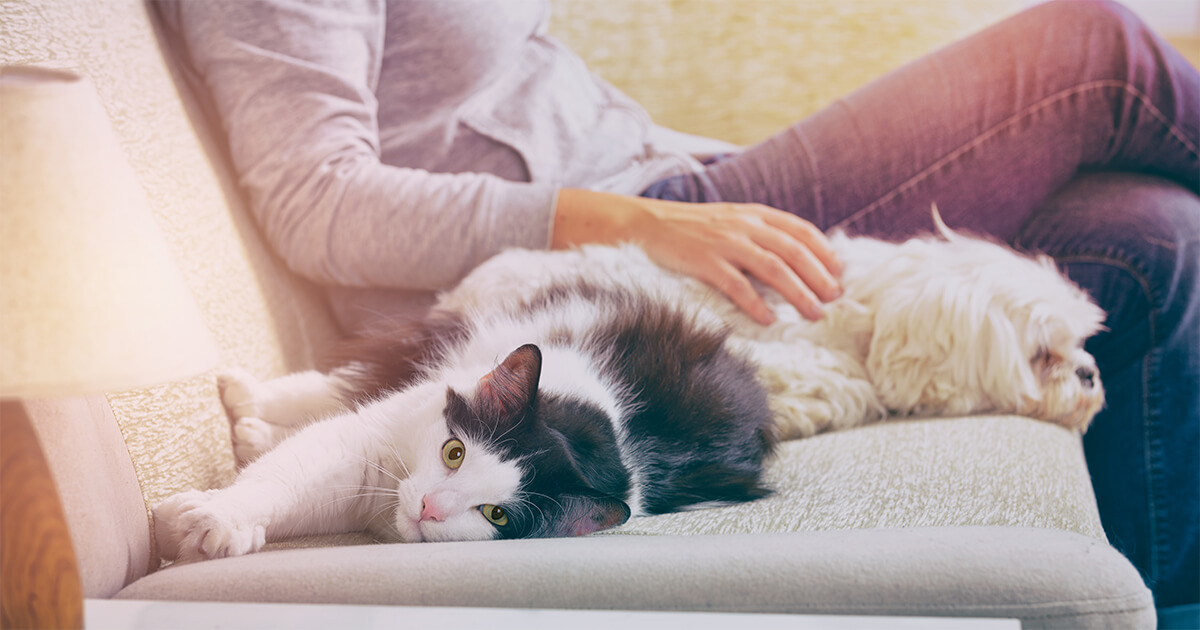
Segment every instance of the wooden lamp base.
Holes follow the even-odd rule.
[[[83,628],[83,596],[76,556],[55,485],[36,434],[23,405],[18,401],[0,400],[0,571],[0,628]]]

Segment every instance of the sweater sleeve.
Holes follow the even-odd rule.
[[[350,287],[436,290],[450,286],[483,261],[507,247],[545,248],[549,246],[557,189],[554,185],[508,181],[488,174],[442,174],[381,163],[376,94],[384,42],[386,8],[382,0],[312,3],[283,0],[207,0],[179,3],[179,26],[190,63],[203,79],[226,132],[233,164],[256,219],[270,244],[293,270],[319,283]]]

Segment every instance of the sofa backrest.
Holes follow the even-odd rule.
[[[1027,0],[913,0],[897,3],[866,0],[553,0],[550,30],[586,60],[591,68],[646,107],[657,122],[678,130],[747,145],[763,139],[885,73],[1032,4]]]

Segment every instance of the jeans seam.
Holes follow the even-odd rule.
[[[818,160],[805,134],[797,127],[797,136],[799,140],[799,144],[803,151],[811,170],[811,180],[814,184],[811,188],[811,193],[814,205],[814,217],[820,229],[825,229],[826,218],[824,204],[824,195]]]
[[[1159,420],[1156,410],[1159,397],[1152,373],[1157,371],[1160,361],[1158,348],[1156,348],[1149,351],[1143,360],[1142,373],[1144,397],[1143,419],[1143,429],[1146,442],[1144,455],[1147,468],[1147,492],[1150,504],[1150,528],[1149,537],[1152,542],[1147,578],[1148,586],[1152,587],[1157,583],[1160,572],[1160,555],[1166,555],[1169,551],[1164,531],[1160,524],[1162,520],[1162,507],[1158,498],[1162,485],[1162,466],[1161,458],[1155,455],[1161,451],[1161,441],[1156,430]]]
[[[1200,155],[1200,149],[1186,138],[1176,125],[1172,124],[1162,111],[1158,109],[1144,92],[1135,88],[1127,82],[1123,82],[1122,86],[1125,91],[1139,101],[1142,106],[1167,129],[1172,136],[1194,155]]]
[[[1161,440],[1157,430],[1159,416],[1155,402],[1160,397],[1152,373],[1156,371],[1160,362],[1157,344],[1159,324],[1156,317],[1157,303],[1152,287],[1145,274],[1134,261],[1109,250],[1100,252],[1081,251],[1061,253],[1053,258],[1063,264],[1078,262],[1100,264],[1119,269],[1129,275],[1140,287],[1149,305],[1147,317],[1152,348],[1141,361],[1141,372],[1143,396],[1142,406],[1143,432],[1145,443],[1143,455],[1147,473],[1145,487],[1149,510],[1149,538],[1152,546],[1148,551],[1148,574],[1144,577],[1148,587],[1152,588],[1158,580],[1160,571],[1160,555],[1166,555],[1170,550],[1160,523],[1163,519],[1162,510],[1158,497],[1163,494],[1163,466],[1160,458],[1155,454],[1161,451]]]
[[[1022,111],[1014,114],[936,161],[878,199],[839,222],[838,226],[851,223],[869,214],[894,198],[919,184],[935,172],[1028,117],[1073,96],[1094,90],[1120,88],[1132,96],[1189,151],[1195,155],[1200,155],[1200,150],[1183,135],[1149,99],[1145,94],[1126,81],[1111,79],[1104,79],[1087,82],[1046,97]]]

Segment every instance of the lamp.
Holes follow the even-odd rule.
[[[0,507],[3,573],[0,582],[4,626],[79,626],[82,622],[82,596],[74,554],[55,488],[27,414],[14,398],[71,395],[121,390],[180,379],[210,369],[217,361],[217,350],[150,212],[148,201],[125,157],[91,82],[70,72],[31,67],[0,67],[0,415]]]

